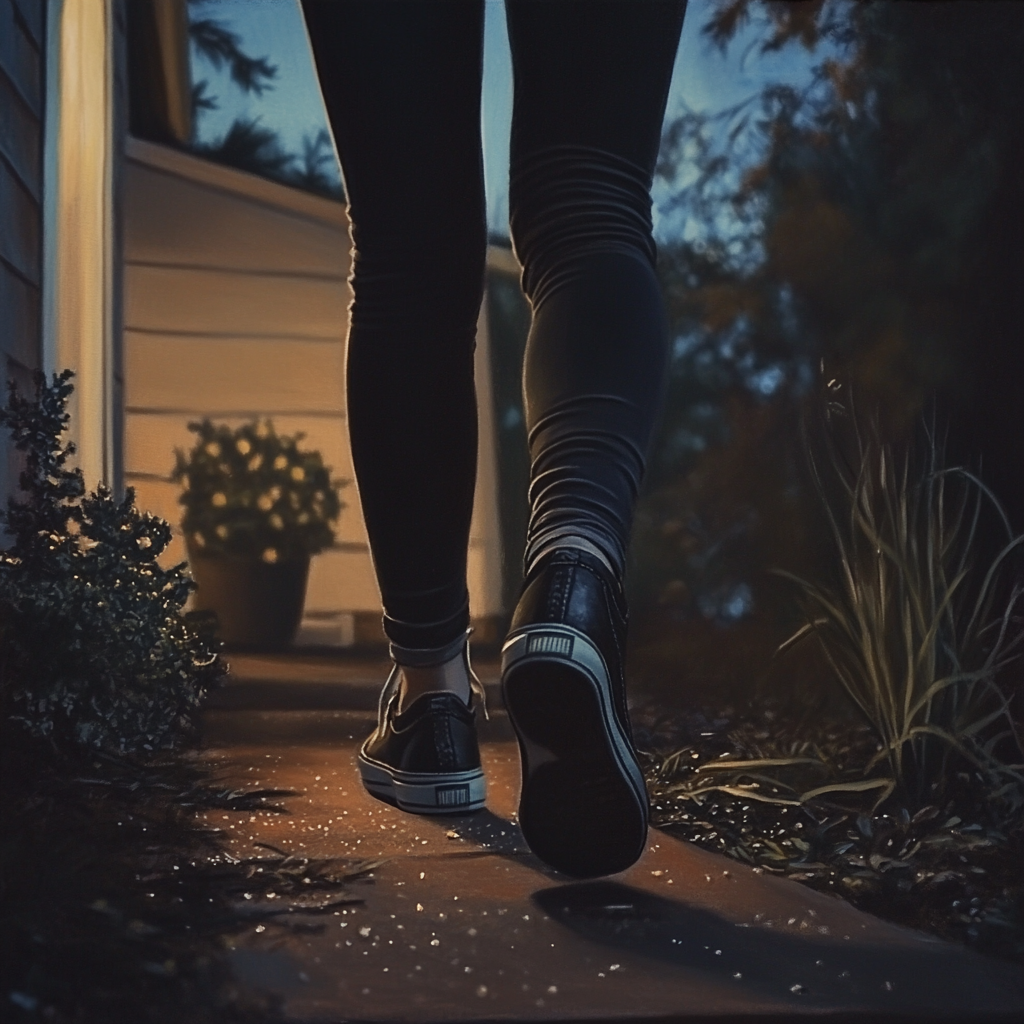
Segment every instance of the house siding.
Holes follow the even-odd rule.
[[[41,342],[42,127],[44,80],[44,0],[0,0],[0,352],[5,378],[17,380],[23,389],[30,388],[32,372],[40,368],[42,355]],[[0,441],[0,500],[4,501],[16,485],[17,465],[6,432]]]
[[[305,444],[320,450],[337,478],[353,481],[345,408],[344,349],[348,327],[350,242],[345,206],[153,144],[130,138],[125,173],[125,481],[136,488],[138,505],[179,523],[178,488],[170,479],[175,449],[192,447],[187,422],[207,416],[235,425],[259,415],[272,418],[279,433],[305,432]],[[313,559],[301,640],[338,644],[380,639],[380,599],[354,483],[341,491],[344,503],[334,547]],[[478,387],[481,411],[481,454],[469,556],[469,583],[474,617],[488,624],[503,612],[493,420],[485,319],[482,314],[478,348]],[[177,530],[167,559],[185,558],[183,541]]]

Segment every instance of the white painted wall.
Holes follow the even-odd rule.
[[[350,243],[345,206],[167,148],[130,138],[125,175],[125,481],[136,488],[138,505],[178,524],[177,486],[169,479],[175,447],[190,447],[187,421],[207,416],[235,424],[257,415],[272,417],[279,432],[306,432],[305,443],[320,450],[338,478],[353,479],[344,401],[344,347],[348,326]],[[335,547],[313,559],[303,635],[318,642],[352,642],[351,613],[381,610],[355,487],[345,487]],[[501,614],[500,540],[494,419],[485,313],[482,309],[476,350],[480,417],[480,459],[469,555],[471,614],[480,619]],[[167,559],[184,559],[184,547],[177,533]]]

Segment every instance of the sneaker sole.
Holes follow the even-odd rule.
[[[519,742],[523,777],[518,820],[530,849],[549,865],[574,877],[586,878],[618,873],[636,862],[645,848],[648,824],[648,802],[644,780],[630,742],[613,713],[610,678],[602,656],[583,632],[562,625],[534,626],[508,640],[502,651],[502,685],[504,701]]]
[[[357,761],[363,786],[370,795],[410,813],[427,814],[464,814],[479,811],[486,805],[486,783],[482,768],[456,773],[412,773],[399,771],[367,757],[360,751]]]

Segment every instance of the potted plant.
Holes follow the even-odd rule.
[[[188,424],[198,440],[187,455],[178,449],[173,477],[185,486],[179,500],[185,509],[182,524],[190,564],[197,587],[194,608],[217,613],[220,637],[228,644],[265,649],[283,649],[292,643],[301,619],[311,556],[332,544],[334,535],[332,526],[343,507],[337,492],[342,483],[332,481],[319,452],[299,448],[303,435],[285,436],[276,433],[271,420],[255,420],[236,428],[206,420]]]

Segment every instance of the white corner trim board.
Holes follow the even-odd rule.
[[[70,433],[78,449],[77,460],[90,489],[101,483],[114,484],[113,335],[113,122],[112,117],[113,61],[111,0],[50,0],[47,21],[47,77],[44,154],[43,267],[43,364],[47,374],[70,367],[77,375],[70,410]]]

